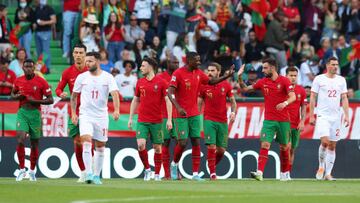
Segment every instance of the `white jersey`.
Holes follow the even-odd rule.
[[[108,118],[108,108],[107,106],[109,93],[113,91],[118,90],[116,83],[113,76],[109,73],[102,71],[100,75],[96,76],[90,75],[92,74],[88,71],[79,75],[76,79],[73,91],[77,93],[81,93],[79,113],[81,117],[83,116],[93,118]]]
[[[133,97],[135,92],[135,89],[137,81],[137,77],[133,75],[127,76],[124,74],[118,74],[115,78],[115,80],[119,89],[120,93],[123,97]]]
[[[320,75],[315,77],[312,86],[311,91],[318,94],[317,98],[317,102],[316,113],[319,116],[324,117],[330,120],[340,119],[340,115],[341,106],[340,102],[341,98],[341,94],[347,93],[347,87],[346,82],[344,77],[337,75],[333,78],[329,78],[324,73]]]

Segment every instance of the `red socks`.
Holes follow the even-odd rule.
[[[192,169],[193,173],[199,171],[200,164],[200,160],[201,156],[200,146],[192,146]]]
[[[149,169],[150,167],[148,160],[148,153],[146,149],[145,149],[141,151],[138,151],[140,158],[143,164],[145,169]]]
[[[35,169],[36,163],[38,158],[39,152],[38,147],[31,147],[30,160],[31,166],[30,164],[30,169],[33,170]]]
[[[162,154],[160,153],[154,153],[155,170],[155,175],[159,175],[162,163]]]
[[[222,152],[216,152],[216,165],[221,161],[224,155],[224,153]]]
[[[173,161],[176,163],[178,163],[181,157],[184,150],[183,146],[182,148],[178,143],[175,147],[174,152],[174,156]]]
[[[165,174],[165,178],[170,178],[170,158],[169,147],[163,146],[162,146],[162,162]]]
[[[264,169],[268,159],[268,151],[270,150],[262,148],[261,148],[259,153],[258,164],[258,170],[264,172]]]
[[[292,171],[292,164],[289,164],[289,171]]]
[[[85,169],[85,167],[82,156],[82,145],[80,145],[74,144],[74,150],[78,165],[81,171],[84,171]]]
[[[16,149],[19,162],[19,167],[20,169],[24,169],[25,167],[25,146],[21,144],[18,144]]]
[[[288,147],[286,150],[281,150],[280,148],[280,156],[281,168],[281,172],[284,172],[282,173],[289,171],[290,167],[290,163],[289,161],[290,155],[290,151]]]
[[[216,168],[217,160],[216,158],[217,156],[215,147],[214,149],[208,148],[207,153],[208,166],[210,171],[210,174],[212,174],[216,173]]]

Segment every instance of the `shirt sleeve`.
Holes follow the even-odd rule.
[[[343,77],[342,79],[341,92],[341,94],[346,93],[348,92],[347,87],[346,81]]]
[[[109,92],[116,91],[120,90],[119,89],[113,76],[109,74],[108,79],[109,77],[108,82],[109,80]]]
[[[252,85],[254,89],[262,89],[263,84],[263,80],[261,79],[259,80],[253,85]]]
[[[140,97],[140,91],[139,86],[139,82],[136,83],[135,91],[135,95],[136,97]]]
[[[227,97],[231,97],[235,95],[233,95],[233,90],[231,84],[229,83],[227,83],[227,88],[228,86],[227,90],[228,88],[227,93]]]
[[[56,95],[59,96],[60,96],[61,93],[63,93],[63,91],[67,83],[66,71],[64,71],[62,75],[55,91]]]
[[[283,81],[284,87],[285,85],[286,93],[289,94],[290,92],[294,92],[294,86],[293,86],[288,78],[284,77]]]
[[[199,91],[198,97],[205,98],[205,86],[201,85]]]
[[[301,97],[302,101],[301,99],[301,105],[306,105],[308,102],[306,94],[305,89],[302,89],[301,95],[302,99]]]
[[[180,76],[179,71],[175,71],[172,76],[169,86],[172,86],[176,88],[178,87],[179,83]]]
[[[319,93],[319,84],[318,77],[315,77],[315,79],[313,81],[311,89],[311,92]]]
[[[41,78],[43,84],[42,93],[43,95],[48,96],[52,94],[51,89],[48,83],[48,82]]]
[[[78,93],[80,93],[82,89],[82,84],[81,84],[83,79],[82,75],[80,75],[76,78],[73,90],[73,92]]]
[[[167,86],[166,82],[163,80],[161,80],[161,84],[163,88],[162,93],[163,93],[163,97],[167,96],[168,89]]]

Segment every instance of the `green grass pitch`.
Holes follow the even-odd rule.
[[[103,180],[103,185],[89,185],[76,183],[76,179],[45,179],[41,178],[36,182],[31,182],[25,179],[21,182],[15,182],[15,178],[0,178],[0,202],[9,203],[25,203],[29,202],[40,203],[54,202],[75,203],[106,203],[129,202],[154,203],[183,203],[187,202],[206,203],[228,203],[232,202],[243,203],[253,202],[266,203],[294,203],[299,202],[314,203],[318,203],[322,202],[327,203],[337,202],[346,203],[360,203],[360,180],[339,180],[332,182],[309,180],[295,180],[288,182],[281,182],[278,180],[270,179],[260,182],[249,180],[237,180],[233,179],[213,181],[197,182],[186,180],[179,181],[145,182],[140,179],[133,180],[117,179]]]

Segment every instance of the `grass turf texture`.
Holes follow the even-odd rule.
[[[201,182],[196,182],[188,180],[154,182],[156,181],[145,182],[140,179],[133,180],[117,179],[103,180],[103,185],[89,185],[76,183],[76,179],[45,179],[41,178],[36,182],[31,182],[25,179],[21,182],[15,182],[15,178],[0,178],[0,202],[13,203],[19,203],[34,202],[38,203],[53,202],[79,203],[142,202],[150,203],[169,202],[173,203],[182,202],[199,202],[210,203],[217,202],[221,203],[238,202],[245,202],[278,203],[285,202],[289,203],[304,202],[314,202],[318,203],[323,202],[330,203],[335,202],[358,203],[360,199],[360,180],[339,180],[332,182],[309,180],[294,180],[290,182],[281,182],[277,180],[268,179],[262,182],[250,180],[237,180],[233,179]]]

